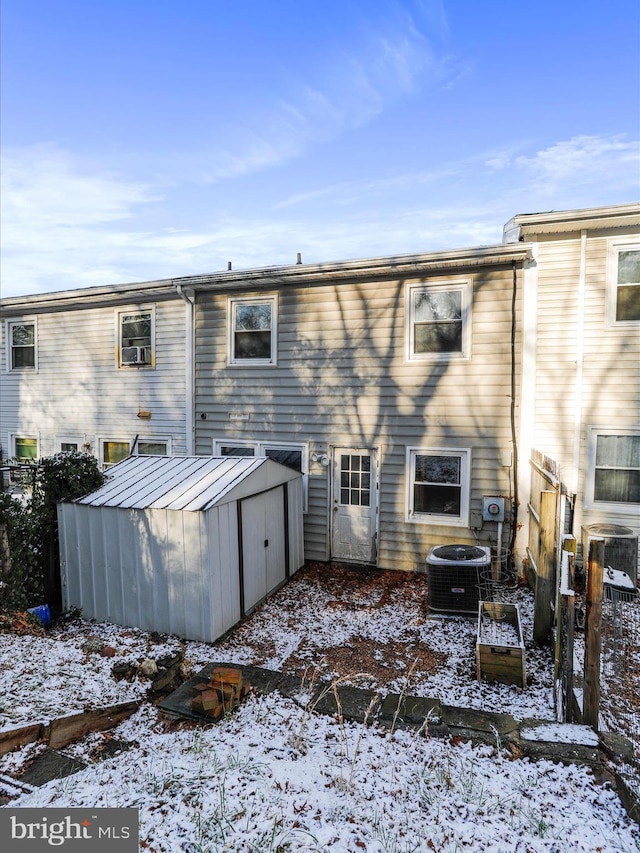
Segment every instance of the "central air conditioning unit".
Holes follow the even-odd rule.
[[[491,569],[491,553],[489,547],[460,544],[437,546],[431,549],[426,560],[428,583],[429,609],[435,612],[477,615],[480,597],[479,590],[482,573]]]
[[[629,576],[634,584],[638,586],[638,536],[631,528],[621,525],[606,523],[599,523],[582,527],[582,549],[583,569],[586,573],[590,540],[594,538],[600,538],[604,540],[604,567],[608,566]]]
[[[123,365],[141,365],[150,364],[151,358],[151,346],[130,346],[128,347],[123,347],[121,351],[121,361]]]

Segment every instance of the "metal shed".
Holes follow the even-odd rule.
[[[304,563],[302,475],[268,458],[228,457],[140,457],[128,458],[110,469],[104,486],[77,501],[58,504],[63,607],[79,607],[86,618],[179,635],[188,639],[214,642]]]

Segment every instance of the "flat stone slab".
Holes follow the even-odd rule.
[[[528,719],[521,722],[519,734],[519,745],[525,755],[535,760],[540,759],[563,762],[586,764],[592,766],[600,765],[602,761],[599,736],[589,726]]]
[[[318,686],[318,683],[314,684],[298,676],[288,674],[284,674],[276,686],[277,691],[282,695],[295,701],[300,704],[306,706],[312,697]]]
[[[252,666],[241,667],[244,680],[259,693],[264,694],[272,693],[277,687],[283,677],[281,672]]]
[[[496,744],[497,739],[512,740],[517,740],[519,725],[512,715],[443,705],[442,710],[443,720],[452,735],[477,742]]]
[[[443,727],[442,707],[440,701],[434,698],[407,696],[399,694],[388,694],[383,701],[380,710],[379,719],[382,725],[388,728],[420,729],[423,725],[430,734],[445,735],[446,723]]]
[[[41,786],[53,780],[66,777],[86,768],[88,765],[83,762],[68,756],[54,749],[46,748],[19,777],[19,781],[35,786]]]
[[[317,713],[335,716],[341,715],[345,719],[362,723],[373,723],[381,701],[380,693],[347,685],[340,685],[334,689],[332,685],[324,686],[315,691],[310,707]]]

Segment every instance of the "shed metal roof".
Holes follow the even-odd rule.
[[[197,511],[252,494],[251,477],[255,479],[255,492],[273,487],[300,476],[300,474],[266,457],[134,456],[126,459],[109,469],[106,482],[97,490],[75,501],[80,504],[99,507],[114,507],[136,509],[166,509],[182,511]]]

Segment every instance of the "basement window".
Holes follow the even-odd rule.
[[[169,444],[168,440],[143,439],[139,439],[137,443],[134,451],[136,455],[170,455]]]
[[[12,436],[12,454],[19,462],[26,462],[37,459],[39,455],[38,448],[38,441],[37,437],[17,436]]]
[[[216,440],[213,445],[214,455],[227,456],[237,456],[250,457],[254,456],[270,458],[302,474],[303,478],[304,511],[306,512],[308,507],[308,448],[305,443],[291,444],[283,442],[252,442],[245,440]]]
[[[100,439],[100,463],[105,468],[110,467],[127,458],[130,454],[130,444],[128,440],[116,440]]]

